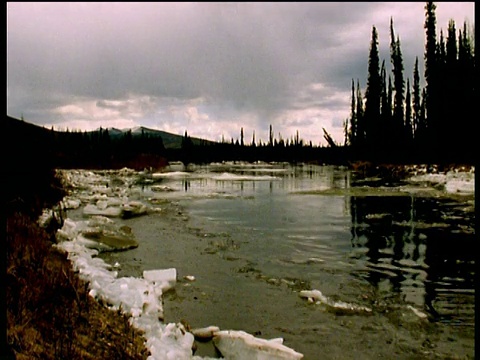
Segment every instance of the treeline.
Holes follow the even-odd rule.
[[[420,83],[419,60],[416,56],[411,82],[408,76],[405,82],[403,59],[400,38],[395,34],[393,18],[390,22],[390,51],[391,73],[387,74],[385,59],[380,62],[378,36],[375,25],[372,29],[368,66],[367,86],[363,96],[359,81],[352,80],[351,111],[350,117],[345,121],[345,144],[349,149],[350,157],[381,161],[406,162],[430,161],[435,162],[474,162],[474,96],[475,60],[473,35],[465,21],[462,29],[457,31],[454,20],[449,21],[446,40],[442,29],[438,38],[436,27],[436,5],[432,2],[427,2],[425,8],[425,22],[426,38],[424,58],[424,77],[426,85],[422,88]]]
[[[109,130],[100,128],[99,130],[90,132],[70,131],[62,132],[50,131],[53,156],[57,159],[57,167],[68,168],[96,167],[101,168],[115,168],[127,166],[135,168],[141,168],[151,166],[157,166],[165,162],[166,151],[163,142],[162,137],[149,135],[143,131],[138,135],[133,135],[131,129],[122,134],[114,136],[110,135]]]
[[[314,146],[311,141],[307,143],[300,138],[298,130],[291,138],[284,139],[280,133],[275,138],[272,126],[270,124],[269,137],[268,142],[256,141],[254,132],[251,141],[245,141],[243,127],[240,131],[240,139],[226,141],[225,139],[218,143],[210,142],[194,144],[186,131],[182,141],[181,149],[167,149],[167,155],[169,160],[177,160],[181,161],[185,164],[192,163],[203,163],[227,161],[245,161],[252,162],[256,161],[275,162],[288,162],[292,163],[301,162],[314,162],[319,163],[342,164],[346,163],[347,159],[346,148],[337,145],[325,130],[325,138],[329,145],[328,147]]]
[[[157,132],[146,129],[138,132],[101,129],[94,131],[57,131],[41,127],[7,116],[6,147],[11,155],[8,159],[8,168],[15,172],[34,167],[67,168],[112,169],[126,167],[141,170],[145,168],[161,168],[171,161],[181,161],[185,163],[202,163],[228,161],[273,161],[302,162],[307,161],[323,163],[345,163],[346,158],[345,149],[334,142],[329,134],[325,131],[325,139],[331,143],[329,147],[316,146],[301,139],[298,130],[294,136],[284,139],[280,133],[275,138],[271,124],[268,142],[257,141],[254,134],[251,141],[245,141],[243,134],[243,127],[240,131],[240,139],[228,141],[214,142],[190,137],[186,131],[183,137],[167,133],[171,138],[168,147],[164,146],[163,138]],[[172,139],[177,137],[178,141]]]

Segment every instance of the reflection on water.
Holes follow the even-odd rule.
[[[406,182],[360,177],[344,168],[328,166],[292,166],[287,164],[263,165],[215,165],[170,169],[177,173],[155,179],[173,191],[157,193],[145,188],[145,198],[168,198],[185,206],[190,216],[190,225],[212,239],[208,247],[201,252],[197,260],[213,262],[205,265],[205,276],[222,289],[218,301],[236,301],[233,305],[248,312],[252,305],[248,297],[238,295],[230,284],[241,276],[264,281],[264,294],[254,294],[263,302],[273,284],[291,284],[293,298],[299,296],[294,291],[316,289],[333,299],[371,307],[377,318],[351,320],[359,324],[359,336],[365,341],[389,333],[392,325],[413,314],[408,305],[427,314],[431,325],[452,329],[440,342],[451,348],[451,337],[461,336],[462,329],[468,329],[474,323],[475,234],[473,196],[448,196],[444,193],[423,191],[423,195],[399,191],[399,187],[410,186]],[[304,306],[287,308],[290,316],[301,329],[309,329],[312,321],[329,328],[328,334],[343,331],[336,319],[304,312]],[[318,342],[315,333],[307,340],[301,330],[296,340],[312,353],[305,358],[317,358],[312,354],[323,350],[324,343]],[[408,343],[414,348],[418,347],[417,340],[427,336],[426,329],[413,325]],[[218,275],[212,269],[220,259],[226,259],[230,274]],[[276,317],[283,305],[281,299],[276,299],[271,306]],[[364,324],[367,328],[380,327],[375,335],[363,331]],[[222,241],[234,243],[234,247],[223,246]],[[460,344],[451,351],[464,351]],[[216,321],[214,306],[211,321]],[[241,328],[243,323],[228,325]],[[393,333],[397,334],[402,329],[394,328]],[[468,343],[473,342],[468,332]],[[155,256],[145,252],[144,257]],[[211,254],[221,255],[212,259]],[[152,238],[153,245],[158,239]]]
[[[342,191],[356,187],[360,190],[404,186],[405,182],[373,178],[365,179],[343,168],[328,166],[292,166],[288,164],[234,165],[227,166],[219,164],[207,166],[192,166],[171,170],[178,171],[178,177],[166,177],[163,181],[178,191],[177,196],[188,200],[185,204],[196,214],[210,220],[210,225],[221,224],[230,226],[229,231],[257,240],[243,247],[245,259],[255,255],[259,266],[273,273],[281,273],[285,268],[276,268],[279,258],[290,264],[308,264],[312,280],[325,281],[321,276],[327,267],[338,272],[346,256],[349,260],[350,268],[342,268],[356,278],[367,282],[388,296],[399,295],[403,302],[412,303],[430,314],[433,320],[468,323],[473,321],[474,285],[474,212],[464,199],[445,197],[420,197],[406,193],[402,196],[368,196],[356,196],[342,195]],[[328,195],[315,194],[299,195],[291,192],[327,189],[332,192]],[[296,277],[306,270],[299,266],[288,270]]]
[[[417,198],[412,196],[394,197],[366,196],[368,197],[350,197],[350,203],[352,224],[351,229],[353,254],[361,261],[365,261],[365,269],[356,269],[353,274],[363,277],[376,287],[387,286],[392,291],[403,295],[406,301],[416,303],[424,308],[435,320],[468,323],[473,323],[474,297],[475,254],[473,224],[473,213],[461,212],[462,203],[454,203],[450,200],[433,198]],[[417,298],[423,291],[423,299]]]
[[[406,193],[402,196],[352,196],[342,195],[340,191],[354,187],[393,189],[406,183],[373,178],[365,179],[345,169],[327,166],[293,166],[282,164],[272,167],[239,166],[195,167],[188,169],[193,175],[180,181],[184,195],[194,195],[211,193],[240,196],[234,202],[231,198],[201,199],[188,205],[195,214],[209,219],[211,225],[221,223],[230,227],[230,231],[256,240],[242,248],[244,258],[254,258],[259,268],[278,276],[285,272],[285,264],[298,266],[288,268],[289,275],[301,277],[308,264],[309,280],[325,284],[324,274],[326,269],[340,273],[347,270],[355,278],[366,281],[377,289],[384,299],[395,297],[395,301],[414,305],[429,314],[433,321],[469,324],[474,322],[474,213],[463,199],[444,197],[420,197]],[[332,189],[330,195],[296,195],[291,192]],[[350,260],[348,268],[343,260],[346,257]],[[350,237],[350,246],[344,241]],[[251,198],[255,201],[244,201]]]

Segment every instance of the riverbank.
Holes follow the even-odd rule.
[[[79,279],[66,255],[53,247],[56,229],[54,225],[48,228],[41,227],[36,221],[44,206],[51,206],[64,195],[57,178],[53,178],[53,172],[46,171],[39,174],[26,171],[7,175],[8,194],[6,204],[6,271],[5,275],[6,325],[6,349],[2,351],[7,359],[30,359],[34,358],[53,359],[63,358],[76,359],[146,359],[148,355],[141,333],[130,325],[127,318],[121,314],[107,309],[88,295],[88,285]]]

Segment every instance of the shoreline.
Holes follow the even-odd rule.
[[[65,255],[54,248],[51,241],[52,234],[42,228],[33,220],[22,214],[15,214],[7,217],[7,238],[6,305],[7,313],[6,332],[7,348],[10,358],[25,359],[36,357],[51,359],[60,357],[69,358],[78,357],[88,359],[120,357],[127,359],[147,359],[147,354],[142,335],[130,325],[122,314],[110,311],[88,295],[87,286],[72,269],[72,265]]]

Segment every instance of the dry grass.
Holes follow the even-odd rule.
[[[145,359],[148,355],[142,335],[130,326],[127,318],[116,312],[111,311],[101,305],[88,295],[88,286],[73,272],[71,264],[65,255],[51,246],[51,235],[41,228],[27,216],[16,213],[7,217],[6,238],[7,258],[6,277],[7,337],[9,350],[18,359],[30,359],[34,358],[51,359]]]

